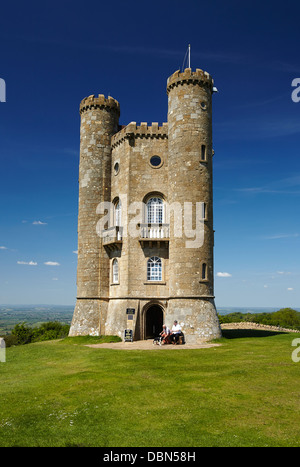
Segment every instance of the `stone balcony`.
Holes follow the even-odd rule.
[[[158,247],[163,246],[168,247],[169,243],[169,224],[155,224],[141,223],[140,226],[140,234],[139,241],[142,247],[150,247],[150,249],[154,245]]]
[[[153,224],[143,223],[139,225],[140,232],[138,239],[142,247],[148,247],[152,248],[154,246],[158,247],[163,246],[168,247],[169,243],[169,224]],[[122,249],[123,239],[123,227],[118,226],[114,226],[102,231],[102,242],[104,247],[109,251],[118,250]]]
[[[103,246],[107,248],[109,250],[119,250],[122,248],[122,244],[123,228],[119,226],[114,226],[102,231],[102,238]]]

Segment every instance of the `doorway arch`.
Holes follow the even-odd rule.
[[[164,312],[162,307],[158,303],[153,303],[146,308],[144,312],[144,339],[152,339],[155,337],[157,337],[162,330],[162,328],[164,321]]]

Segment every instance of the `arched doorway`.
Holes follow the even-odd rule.
[[[145,334],[144,332],[145,339],[148,339],[152,338],[157,337],[162,330],[163,322],[163,311],[162,309],[159,305],[155,304],[151,306],[145,311]]]

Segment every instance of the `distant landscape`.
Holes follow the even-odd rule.
[[[74,305],[67,306],[51,305],[0,305],[0,335],[4,335],[9,334],[16,324],[23,323],[32,326],[38,326],[42,323],[50,321],[58,321],[65,324],[71,324],[72,317],[74,309]],[[217,311],[220,316],[222,316],[234,313],[251,313],[255,314],[260,313],[271,313],[279,310],[279,308],[273,307],[217,307]],[[294,308],[295,310],[300,312],[300,308]]]
[[[225,315],[233,313],[244,313],[242,314],[251,313],[255,313],[253,314],[262,313],[271,313],[279,310],[281,308],[279,307],[217,307],[217,311],[219,315]],[[294,308],[293,306],[293,309],[300,312],[300,308]]]
[[[67,324],[71,324],[72,317],[74,310],[74,306],[40,305],[0,305],[0,335],[9,334],[16,324],[23,323],[32,326],[38,326],[42,323],[50,321],[56,321]]]

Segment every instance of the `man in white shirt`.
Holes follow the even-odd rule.
[[[180,335],[182,335],[182,331],[180,325],[179,325],[177,320],[175,320],[173,325],[172,328],[171,335],[171,339],[173,344],[177,344],[179,339]]]

